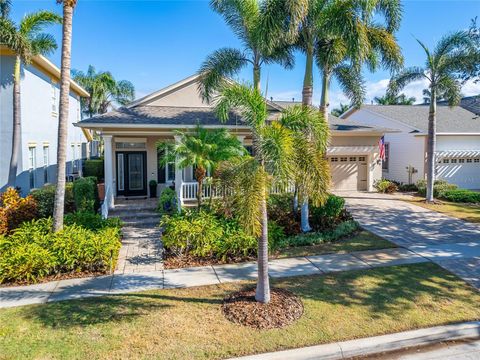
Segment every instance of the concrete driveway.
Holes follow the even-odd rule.
[[[357,221],[366,229],[400,246],[408,249],[436,263],[459,276],[480,290],[480,225],[470,223],[402,201],[407,195],[391,195],[361,192],[337,192],[337,194],[345,198],[349,210]]]

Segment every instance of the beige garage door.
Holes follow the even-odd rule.
[[[360,190],[362,191],[367,190],[367,156],[353,156],[333,156],[329,157],[330,169],[331,167],[332,185],[335,190]]]

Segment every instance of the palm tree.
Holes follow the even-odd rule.
[[[114,102],[123,106],[133,101],[135,97],[135,92],[133,84],[126,80],[116,81],[110,72],[96,72],[94,67],[90,65],[86,73],[76,70],[72,72],[73,79],[89,92],[90,97],[82,99],[82,107],[84,113],[91,117],[97,114],[101,114],[106,113],[112,107]]]
[[[0,16],[1,18],[5,18],[8,17],[9,14],[11,9],[11,0],[0,0]]]
[[[222,82],[236,74],[243,68],[250,64],[253,68],[253,86],[260,91],[261,66],[272,63],[278,63],[287,68],[293,67],[293,57],[292,48],[286,45],[292,42],[297,34],[298,26],[306,12],[308,0],[287,0],[283,1],[271,0],[260,1],[256,0],[210,0],[211,7],[224,18],[226,22],[240,39],[244,46],[243,50],[232,48],[222,48],[209,55],[202,65],[199,71],[201,78],[199,89],[204,99],[210,101],[213,91],[219,88]]]
[[[394,69],[400,66],[403,61],[400,49],[393,34],[399,27],[402,15],[400,2],[396,0],[387,1],[381,0],[349,0],[341,2],[335,1],[328,4],[321,13],[318,26],[319,32],[316,49],[316,62],[322,74],[322,87],[320,103],[320,109],[328,120],[329,88],[332,78],[336,78],[347,97],[351,99],[352,105],[360,106],[365,96],[364,82],[361,73],[361,65],[366,63],[372,72],[381,64],[385,68]],[[380,24],[377,20],[381,15],[385,20],[385,24]]]
[[[203,188],[204,181],[208,173],[213,174],[221,161],[226,161],[245,154],[246,150],[238,139],[230,134],[226,128],[218,129],[208,130],[198,125],[194,133],[188,132],[176,131],[175,133],[180,137],[180,141],[174,144],[170,143],[162,142],[157,143],[157,148],[163,151],[165,155],[161,160],[163,165],[176,161],[176,166],[183,169],[192,165],[195,169],[195,177],[198,183],[197,194],[197,202],[199,210],[202,204]]]
[[[332,108],[331,114],[335,116],[339,117],[344,113],[351,107],[347,104],[340,103],[338,107],[333,109]]]
[[[71,68],[71,47],[72,31],[73,11],[76,4],[76,0],[57,0],[57,3],[63,4],[62,48],[61,59],[61,84],[60,91],[59,114],[58,136],[57,147],[57,176],[53,217],[53,226],[55,231],[60,231],[63,227],[65,189],[66,173],[66,158],[68,130],[69,100]]]
[[[17,26],[8,16],[10,9],[10,1],[2,1],[0,4],[0,43],[5,45],[11,49],[15,54],[15,60],[13,78],[13,118],[12,149],[9,168],[8,185],[15,188],[20,148],[21,124],[21,65],[29,64],[34,56],[40,55],[46,55],[58,48],[53,35],[43,32],[44,28],[62,21],[61,17],[54,13],[47,11],[41,11],[26,15]]]
[[[458,105],[461,98],[462,72],[472,69],[478,60],[478,53],[475,48],[471,38],[467,32],[460,31],[443,37],[436,45],[432,51],[424,44],[421,41],[417,40],[424,51],[427,59],[424,67],[413,67],[407,68],[401,71],[391,79],[389,86],[390,93],[396,94],[408,84],[413,81],[426,79],[429,83],[430,99],[428,123],[427,168],[427,185],[426,202],[434,202],[433,191],[435,168],[436,128],[436,118],[437,96],[441,93],[448,102],[450,106]]]
[[[387,92],[384,96],[380,97],[375,97],[374,100],[377,104],[382,105],[412,105],[415,103],[416,99],[415,97],[408,97],[404,94],[397,95],[391,94]]]

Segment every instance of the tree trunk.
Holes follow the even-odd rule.
[[[320,110],[322,113],[324,117],[325,121],[328,121],[328,113],[329,97],[330,73],[326,70],[324,70],[322,76],[322,88],[320,104]]]
[[[263,195],[260,206],[261,207],[262,223],[262,230],[261,237],[258,242],[258,253],[257,257],[258,269],[258,277],[256,289],[256,293],[255,297],[256,301],[263,303],[268,303],[270,300],[270,287],[268,271],[268,216],[267,212],[266,189],[266,185],[264,181]]]
[[[14,68],[13,99],[13,117],[12,140],[12,149],[9,168],[8,186],[15,187],[16,185],[16,180],[18,164],[18,159],[20,150],[21,136],[21,95],[20,91],[21,81],[21,60],[19,56],[16,57]]]
[[[260,84],[261,71],[260,64],[259,66],[256,62],[253,69],[253,76],[254,88],[260,92],[261,92],[261,82]]]
[[[306,64],[303,84],[302,97],[302,104],[305,106],[312,106],[313,88],[313,47],[308,47],[306,54]]]
[[[206,170],[202,167],[198,166],[195,170],[195,176],[198,183],[197,194],[197,199],[198,209],[202,208],[201,207],[202,198],[203,192],[203,182],[205,178],[206,172]]]
[[[62,45],[60,101],[59,108],[58,142],[57,143],[57,177],[55,197],[53,220],[54,231],[60,231],[63,227],[64,206],[66,173],[66,158],[67,146],[69,107],[70,78],[71,64],[71,46],[72,28],[73,8],[68,2],[64,2],[63,7]]]
[[[427,177],[426,202],[434,202],[434,192],[435,170],[435,161],[436,139],[436,90],[433,86],[431,89],[431,94],[429,111],[428,128],[427,155]]]

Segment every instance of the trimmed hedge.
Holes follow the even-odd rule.
[[[85,177],[77,179],[73,183],[73,194],[75,202],[76,210],[81,211],[96,212],[99,207],[99,202],[97,184],[97,177]]]
[[[35,282],[44,277],[50,275],[69,272],[94,271],[112,271],[115,266],[121,244],[120,239],[120,229],[116,227],[105,227],[97,231],[89,230],[75,224],[64,226],[63,230],[56,233],[52,232],[52,218],[47,218],[24,223],[9,236],[0,236],[0,283],[11,282]]]
[[[480,203],[480,193],[464,189],[458,189],[454,190],[451,190],[445,191],[442,197],[444,199],[452,202],[465,203]]]
[[[102,159],[91,159],[89,160],[85,160],[84,162],[84,166],[83,175],[86,177],[96,177],[101,182],[104,178],[104,160]]]
[[[451,184],[443,180],[436,180],[434,183],[434,191],[433,196],[437,198],[440,198],[444,196],[445,192],[453,190],[455,190],[459,187],[457,185]],[[426,180],[421,180],[417,182],[418,192],[421,196],[426,196]]]
[[[41,188],[35,190],[31,192],[31,196],[36,200],[38,211],[38,216],[41,218],[46,218],[54,215],[53,214],[55,197],[55,192],[56,188],[55,185],[46,185]],[[67,214],[75,211],[75,202],[73,194],[73,183],[66,183],[65,192],[65,201],[64,210],[65,214]]]

